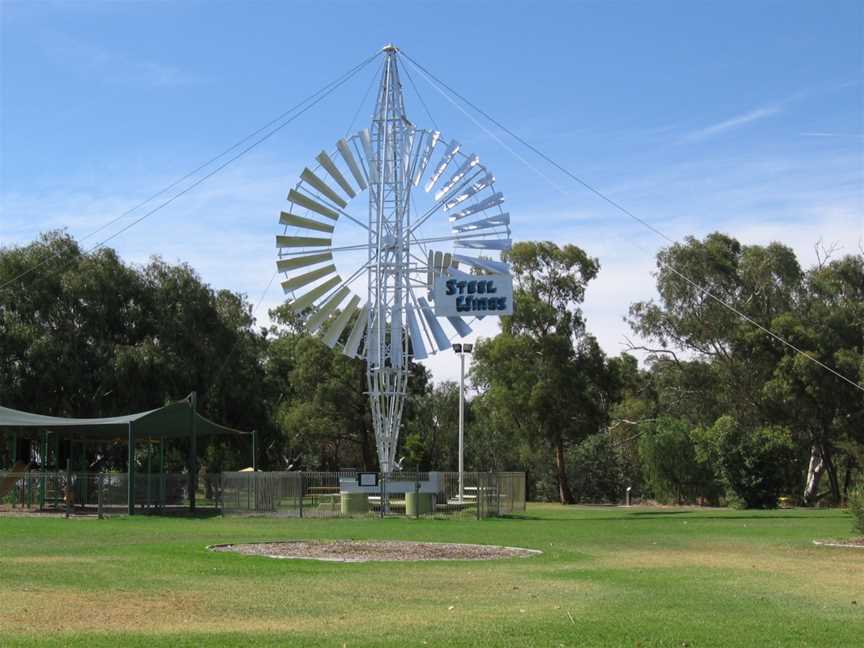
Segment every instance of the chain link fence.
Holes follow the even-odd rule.
[[[81,513],[102,511],[116,513],[128,511],[129,497],[129,473],[91,473],[68,471],[5,473],[0,470],[0,510],[42,510]],[[184,473],[136,473],[134,477],[134,505],[137,511],[162,513],[181,512],[189,509],[191,486],[189,475]],[[204,475],[199,480],[195,499],[197,508],[216,510],[221,490],[221,475]]]
[[[249,472],[202,474],[198,480],[195,496],[196,509],[229,514],[257,514],[317,518],[367,516],[450,517],[478,519],[524,512],[526,495],[525,474],[520,472],[466,472],[461,476],[455,472],[403,472],[384,474],[350,471],[328,472]],[[51,510],[78,513],[127,512],[129,503],[128,473],[41,472],[30,471],[25,473],[0,473],[0,509]],[[190,507],[191,479],[187,473],[135,473],[133,498],[136,512],[164,514],[187,511]]]
[[[397,516],[422,517],[446,516],[450,517],[483,518],[525,512],[525,474],[520,472],[488,473],[467,472],[463,474],[463,485],[460,498],[459,474],[455,472],[403,472],[388,474],[343,472],[227,472],[221,474],[222,489],[220,507],[225,514],[268,514],[298,517]],[[360,486],[360,474],[373,478],[374,486]]]

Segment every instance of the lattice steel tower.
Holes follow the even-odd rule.
[[[366,354],[369,395],[381,471],[387,473],[393,469],[408,380],[408,338],[403,325],[410,303],[410,199],[411,183],[408,175],[414,128],[406,117],[395,46],[389,45],[384,48],[385,58],[371,130],[372,163],[369,192],[368,303],[371,307],[368,312]]]

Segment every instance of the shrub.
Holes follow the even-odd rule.
[[[853,516],[853,531],[864,534],[864,484],[850,493],[848,500],[848,507],[850,512]]]
[[[577,502],[590,503],[616,502],[623,499],[625,484],[620,460],[608,434],[599,433],[587,437],[576,446],[570,450],[568,458],[568,475],[572,492]]]
[[[651,429],[640,438],[639,451],[643,464],[645,484],[658,501],[680,503],[695,500],[700,497],[716,501],[717,491],[714,475],[709,465],[697,455],[695,444],[688,429],[688,424],[681,420],[662,416]]]
[[[700,443],[710,446],[707,451],[718,474],[726,489],[727,498],[732,506],[744,508],[776,508],[779,496],[785,483],[783,468],[791,459],[793,446],[791,436],[787,429],[776,426],[749,428],[728,415],[720,417],[709,430],[702,430],[699,435]]]

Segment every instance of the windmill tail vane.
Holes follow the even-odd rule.
[[[419,128],[407,117],[399,72],[398,49],[390,44],[381,50],[384,58],[371,125],[337,141],[331,152],[321,151],[288,194],[288,205],[278,218],[283,230],[276,238],[278,270],[286,276],[282,284],[292,309],[304,317],[307,330],[350,357],[365,358],[368,390],[381,472],[388,473],[397,466],[394,461],[407,391],[410,363],[449,348],[451,337],[470,335],[474,319],[512,314],[512,281],[508,265],[499,256],[511,247],[510,216],[503,208],[504,195],[495,189],[495,177],[474,154],[465,154],[457,140],[446,140],[439,131]],[[356,199],[364,191],[368,193],[367,213],[363,214]]]

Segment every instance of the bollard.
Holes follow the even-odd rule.
[[[626,489],[626,506],[630,508],[631,502],[631,491],[632,487],[628,486]]]
[[[360,493],[344,491],[340,493],[340,513],[343,517],[361,514],[366,515],[369,511],[368,493]]]
[[[419,519],[420,514],[430,514],[434,512],[434,502],[433,493],[415,491],[405,493],[405,500],[406,516],[412,516]]]

